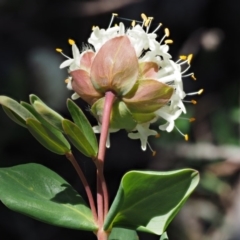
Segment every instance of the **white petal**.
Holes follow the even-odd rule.
[[[61,69],[67,67],[71,65],[71,63],[75,60],[71,59],[67,59],[69,60],[66,60],[61,64],[59,68]]]
[[[78,48],[75,43],[74,45],[73,43],[72,48],[73,58],[75,59],[79,57],[80,53]]]
[[[73,93],[71,97],[74,101],[75,100],[79,98],[81,97],[76,93],[75,93],[74,94]]]

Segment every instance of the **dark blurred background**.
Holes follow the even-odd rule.
[[[204,88],[204,94],[196,98],[198,105],[187,105],[187,117],[196,117],[196,122],[190,123],[182,118],[177,121],[177,126],[185,133],[189,133],[190,141],[185,143],[181,135],[176,131],[169,133],[162,132],[160,139],[150,138],[150,144],[158,153],[153,158],[150,151],[142,152],[140,148],[140,142],[128,139],[126,132],[122,131],[111,135],[111,147],[107,152],[105,171],[112,201],[117,190],[122,174],[131,169],[169,170],[190,167],[200,170],[201,181],[198,187],[168,229],[170,240],[240,240],[240,149],[239,145],[240,137],[239,87],[240,67],[240,0],[234,0],[124,0],[120,1],[110,0],[89,1],[71,0],[0,0],[0,94],[9,96],[17,100],[28,101],[28,95],[34,93],[64,116],[69,118],[66,108],[66,98],[73,94],[66,89],[64,81],[68,75],[66,69],[60,70],[59,65],[65,59],[55,51],[56,46],[62,48],[67,55],[71,55],[71,50],[67,42],[68,37],[74,39],[80,48],[87,40],[94,24],[104,28],[108,26],[112,12],[116,12],[122,17],[139,20],[141,12],[154,17],[154,23],[162,22],[164,27],[169,27],[174,43],[169,50],[176,61],[179,55],[193,53],[192,69],[198,80],[184,79],[186,93]],[[8,119],[4,112],[0,110],[0,166],[4,167],[31,162],[41,163],[59,173],[85,197],[84,191],[78,178],[67,159],[49,152],[39,144],[28,132]],[[0,203],[0,239],[18,240],[87,239],[96,239],[92,233],[76,231],[47,225],[9,210]],[[90,160],[78,154],[78,160],[88,178],[93,189],[95,188],[94,165]],[[156,240],[160,237],[140,233],[140,240]],[[84,111],[89,107],[79,99],[78,102]],[[94,126],[95,121],[86,110],[85,112]],[[158,34],[161,38],[162,29]]]

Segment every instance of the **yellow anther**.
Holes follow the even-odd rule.
[[[118,25],[116,22],[114,26],[117,27]]]
[[[136,21],[134,19],[131,24],[132,28],[133,27],[136,25]]]
[[[178,57],[182,60],[186,60],[187,58],[187,56],[185,55],[181,55]]]
[[[188,134],[186,134],[184,135],[185,141],[187,141],[189,140]]]
[[[143,13],[142,12],[141,17],[143,20],[144,21],[146,21],[148,19],[146,15]]]
[[[94,24],[92,27],[92,32],[96,27]]]
[[[153,151],[152,154],[153,158],[155,156],[157,152],[155,151]]]
[[[75,44],[75,41],[71,39],[68,39],[68,43],[71,45]]]
[[[193,57],[193,54],[189,54],[187,58],[188,64],[190,64]]]
[[[118,16],[118,14],[116,13],[112,13],[112,16]]]
[[[170,32],[168,28],[166,28],[164,29],[166,37],[169,37],[170,36]]]
[[[155,136],[155,138],[159,138],[160,136],[160,134],[158,132]]]
[[[168,39],[163,42],[166,44],[172,44],[173,42],[173,40],[169,39]]]
[[[62,52],[62,49],[58,48],[54,49],[58,52]]]
[[[66,80],[65,78],[65,82],[67,85],[70,81],[70,79],[68,77]]]
[[[144,26],[147,27],[151,21],[151,19],[149,18],[145,21]]]
[[[195,76],[194,75],[193,73],[191,76],[191,77],[193,80],[197,80]]]
[[[190,117],[189,122],[193,122],[197,119],[194,118],[191,118]]]
[[[195,105],[197,104],[197,101],[195,100],[191,100],[191,103]]]
[[[200,95],[203,93],[204,89],[200,89],[198,92],[199,96]]]

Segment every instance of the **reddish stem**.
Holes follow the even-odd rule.
[[[99,227],[103,226],[104,219],[108,211],[109,206],[108,199],[108,193],[106,183],[103,172],[105,154],[106,150],[106,143],[108,135],[110,120],[110,116],[113,104],[115,99],[115,95],[113,92],[109,91],[105,93],[105,100],[104,105],[102,122],[100,139],[99,146],[99,150],[96,163],[97,171],[97,197],[98,213]]]
[[[81,180],[84,186],[89,202],[90,207],[92,212],[95,223],[97,224],[97,213],[93,197],[90,187],[87,181],[83,172],[77,162],[74,156],[71,152],[67,153],[66,152],[66,156],[72,164]]]

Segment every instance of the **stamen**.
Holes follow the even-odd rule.
[[[96,27],[94,24],[92,27],[92,32]]]
[[[159,138],[160,136],[160,134],[158,132],[155,136],[155,138]]]
[[[189,100],[181,100],[186,103],[191,103],[195,105],[197,104],[197,101],[195,100],[187,101]]]
[[[132,28],[133,27],[136,25],[136,21],[134,19],[131,24]]]
[[[188,73],[190,74],[182,75],[182,77],[190,77],[191,76],[192,78],[193,73]]]
[[[173,40],[169,39],[168,39],[163,42],[166,44],[172,44],[173,42]]]
[[[75,41],[71,39],[68,39],[68,43],[71,45],[75,44]]]
[[[201,95],[203,93],[204,89],[200,89],[200,90],[196,92],[189,93],[185,94],[189,96],[197,95]]]
[[[147,14],[142,13],[141,15],[141,19],[142,18],[144,22],[148,19],[146,15]]]
[[[155,19],[153,17],[149,17],[147,21],[147,28],[146,32],[148,33],[153,19]]]
[[[58,48],[55,49],[55,50],[60,53],[62,52],[62,49]]]
[[[194,74],[192,74],[191,77],[193,80],[197,80]]]
[[[142,27],[143,27],[145,22],[145,20],[146,22],[148,18],[147,17],[143,12],[141,15],[142,20],[143,18]]]
[[[69,59],[71,58],[69,57],[62,52],[62,49],[58,48],[55,49],[55,50],[65,57]]]
[[[118,24],[116,22],[114,26],[117,27],[118,27]]]
[[[148,141],[147,144],[152,153],[152,156],[155,156],[156,155],[156,151],[153,150],[150,145]]]
[[[112,13],[112,15],[108,28],[110,28],[115,17],[119,15],[116,13]]]
[[[159,23],[159,25],[157,27],[152,33],[154,33],[159,30],[162,25],[162,23]]]
[[[188,141],[189,137],[188,139],[188,134],[183,134],[178,127],[175,126],[176,130],[185,138],[185,141]]]
[[[170,32],[168,28],[166,28],[164,29],[165,33],[165,36],[168,37],[170,36]]]
[[[193,54],[189,54],[187,58],[188,62],[189,66],[193,57]]]
[[[144,25],[145,27],[149,27],[148,26],[151,20],[150,19],[149,17],[145,22]]]
[[[181,55],[178,57],[182,60],[187,60],[187,56],[185,55]]]
[[[65,82],[67,85],[70,81],[70,79],[68,77],[66,80],[65,78]]]
[[[197,119],[194,118],[191,118],[179,117],[179,119],[188,120],[189,122],[193,122]]]

